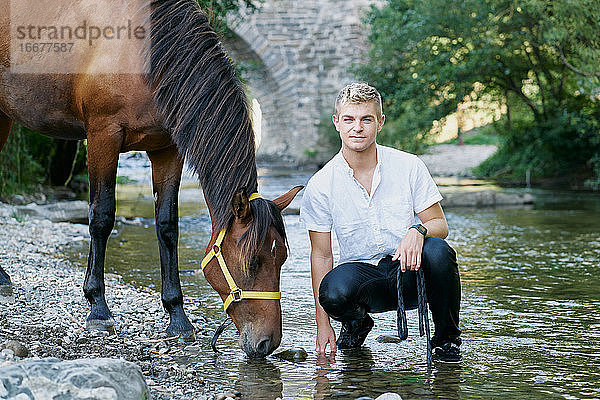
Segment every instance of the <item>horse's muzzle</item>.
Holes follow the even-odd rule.
[[[263,358],[270,354],[279,346],[281,339],[281,335],[265,336],[260,337],[256,340],[253,340],[253,335],[247,329],[240,337],[240,345],[249,358]]]

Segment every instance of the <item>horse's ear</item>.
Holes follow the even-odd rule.
[[[232,208],[234,216],[238,219],[244,220],[251,216],[251,211],[248,196],[245,189],[239,189],[234,195],[232,201]]]
[[[273,201],[277,207],[281,210],[285,209],[292,201],[298,193],[298,192],[304,188],[304,186],[300,185],[296,186],[289,191],[285,194],[273,200]]]

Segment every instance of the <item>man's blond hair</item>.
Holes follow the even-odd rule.
[[[364,82],[353,82],[342,89],[338,95],[335,104],[335,115],[338,116],[339,112],[339,106],[347,104],[360,104],[373,101],[377,104],[377,118],[381,120],[382,112],[382,102],[380,93],[375,88]]]

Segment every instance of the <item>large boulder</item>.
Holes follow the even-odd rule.
[[[16,363],[0,369],[0,398],[9,400],[46,399],[77,400],[81,399],[94,400],[110,400],[149,399],[150,395],[147,386],[140,369],[136,364],[118,359],[82,359],[63,361],[53,358],[30,360]]]

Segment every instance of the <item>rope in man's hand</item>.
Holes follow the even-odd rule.
[[[428,308],[426,290],[423,267],[416,271],[418,302],[419,330],[421,336],[426,335],[427,349],[427,364],[429,368],[432,363],[432,353],[430,333],[430,328],[428,314]],[[408,332],[407,321],[405,307],[402,291],[403,291],[402,274],[400,267],[398,267],[397,274],[398,307],[397,314],[397,324],[398,336],[402,341],[408,338]]]

